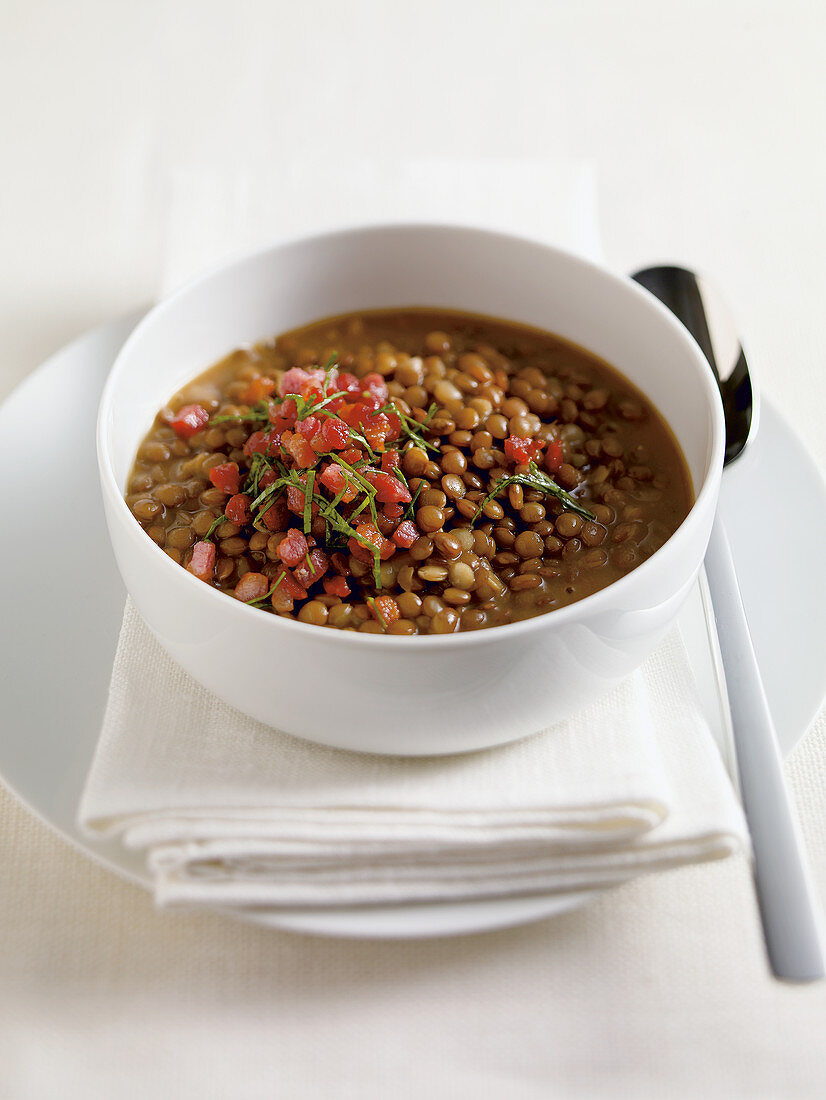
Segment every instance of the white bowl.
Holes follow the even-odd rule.
[[[723,459],[724,425],[716,384],[702,352],[670,313],[638,285],[555,248],[504,234],[450,226],[406,225],[347,230],[281,244],[247,256],[192,283],[155,307],[137,327],[119,354],[102,396],[98,427],[98,458],[107,520],[119,568],[136,606],[164,649],[196,680],[246,714],[300,737],[345,749],[388,754],[417,755],[470,751],[518,739],[570,714],[638,666],[670,628],[703,560],[718,495]],[[177,389],[234,348],[332,314],[392,306],[434,306],[484,313],[537,326],[576,342],[617,367],[649,396],[668,420],[683,449],[695,487],[696,503],[678,531],[651,558],[614,584],[574,604],[528,620],[475,632],[441,636],[388,637],[320,628],[261,613],[204,584],[175,563],[144,534],[122,498],[137,448],[159,409]]]

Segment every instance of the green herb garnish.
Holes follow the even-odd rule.
[[[313,489],[316,473],[315,469],[309,469],[307,475],[304,490],[303,531],[305,535],[309,534],[311,529],[312,517],[311,508],[313,496]]]
[[[226,516],[221,513],[213,522],[206,533],[203,537],[202,541],[209,541],[211,538],[214,532],[222,523],[226,521]]]
[[[263,400],[251,406],[248,412],[244,414],[225,414],[210,418],[208,424],[211,426],[229,422],[242,422],[251,421],[268,422],[269,418],[270,402]]]
[[[518,484],[554,497],[562,504],[565,510],[574,512],[587,519],[595,520],[594,514],[579,504],[575,498],[563,489],[551,478],[537,467],[532,460],[528,465],[528,473],[508,475],[499,479],[489,493],[483,498],[470,521],[472,525],[478,518],[486,504],[500,494],[512,484]]]

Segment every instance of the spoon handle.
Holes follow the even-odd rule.
[[[755,655],[727,537],[719,513],[712,529],[705,564],[726,678],[742,797],[754,851],[754,871],[763,929],[771,968],[776,977],[793,981],[812,981],[824,978],[824,957],[817,912],[811,881],[802,853],[802,839],[785,788],[777,739]]]

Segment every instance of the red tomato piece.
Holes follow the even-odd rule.
[[[557,440],[552,440],[547,445],[547,449],[544,462],[545,469],[550,473],[556,472],[563,463],[564,459],[563,448],[561,442]]]
[[[330,555],[331,564],[338,574],[345,577],[350,574],[350,568],[346,556],[341,552],[336,552]]]
[[[212,542],[200,541],[194,544],[190,563],[186,569],[203,581],[212,582],[216,553],[216,548]]]
[[[348,547],[355,557],[363,561],[371,562],[375,559],[370,547],[374,547],[379,550],[380,557],[384,560],[392,556],[396,550],[395,544],[386,539],[372,522],[362,522],[357,525],[356,531],[360,538],[369,544],[368,546],[352,537],[348,540]]]
[[[280,441],[281,436],[281,432],[276,430],[271,430],[270,432],[256,431],[251,434],[244,445],[243,450],[244,454],[249,458],[254,453],[261,453],[267,455],[274,453]]]
[[[367,467],[360,471],[365,479],[376,488],[376,499],[382,503],[409,503],[412,499],[409,490],[400,480],[390,474],[377,471]]]
[[[324,444],[327,450],[341,450],[348,446],[349,438],[349,427],[346,422],[337,417],[331,417],[326,419],[323,425],[321,433]]]
[[[208,476],[214,487],[226,493],[235,494],[239,492],[240,486],[240,475],[238,465],[233,462],[221,464],[210,468]]]
[[[241,395],[240,399],[244,404],[253,405],[272,394],[275,388],[275,382],[271,378],[262,375],[253,379],[247,388]]]
[[[183,407],[176,413],[170,424],[180,438],[188,439],[203,429],[210,419],[208,411],[200,405],[192,404]]]
[[[272,484],[277,478],[276,472],[271,469],[267,469],[260,477],[258,481],[259,490],[262,490]]]
[[[420,536],[420,532],[413,521],[409,520],[400,523],[391,537],[392,541],[400,548],[409,548]]]
[[[227,502],[225,509],[225,515],[228,520],[237,525],[242,526],[251,522],[250,498],[247,494],[239,493],[230,498]]]
[[[323,579],[323,586],[326,594],[332,596],[343,598],[351,594],[351,589],[344,576],[340,575]]]
[[[359,449],[354,448],[342,452],[341,457],[351,465],[356,464],[364,458],[364,453]]]
[[[286,490],[287,506],[289,511],[297,515],[303,515],[305,496],[304,492],[300,487],[292,485],[287,485]]]
[[[356,499],[357,490],[347,482],[345,470],[339,465],[331,462],[319,476],[319,480],[334,496],[344,489],[341,499],[342,503],[349,503]]]
[[[303,560],[294,567],[293,572],[296,579],[307,589],[320,580],[329,569],[330,563],[327,554],[319,548],[312,548]]]
[[[287,533],[278,548],[279,557],[284,564],[291,567],[296,565],[304,559],[308,551],[308,542],[302,531],[292,528]]]
[[[305,469],[315,465],[317,458],[316,452],[307,440],[301,435],[297,433],[284,432],[281,437],[281,445],[287,449],[298,467]]]
[[[507,458],[517,464],[526,464],[532,460],[537,460],[541,453],[543,445],[542,440],[525,439],[512,435],[504,440],[504,451]]]
[[[362,430],[365,437],[373,450],[383,450],[390,428],[390,422],[387,416],[382,413],[373,413],[370,417],[362,421]]]
[[[368,605],[373,615],[378,621],[383,621],[386,626],[400,619],[401,617],[401,612],[398,605],[395,600],[390,596],[378,596]]]
[[[404,510],[401,504],[397,503],[386,503],[383,508],[383,513],[386,518],[391,521],[400,519],[403,514]]]
[[[388,450],[383,453],[381,457],[381,470],[386,473],[391,473],[400,466],[400,454],[398,450]]]
[[[350,372],[341,372],[338,376],[336,384],[337,391],[341,393],[358,393],[361,389],[361,384],[358,378]]]

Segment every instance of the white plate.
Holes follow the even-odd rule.
[[[0,746],[0,778],[30,809],[71,843],[118,874],[149,887],[141,857],[115,842],[92,842],[76,828],[76,809],[100,728],[125,595],[109,546],[99,496],[94,447],[94,426],[100,391],[113,359],[140,313],[90,332],[66,347],[25,380],[0,408],[0,467],[3,471],[6,533],[0,543],[0,569],[5,647],[0,669],[4,718]],[[723,506],[768,695],[784,751],[789,752],[819,710],[826,691],[826,667],[820,659],[816,625],[826,620],[826,586],[811,567],[810,547],[826,545],[826,487],[810,457],[772,407],[764,404],[758,441],[724,478]],[[500,928],[546,917],[589,900],[586,894],[573,897],[534,896],[483,902],[340,910],[272,912],[255,917],[276,927],[327,935],[396,938],[458,934]],[[710,722],[723,749],[726,735],[698,591],[680,620]],[[769,504],[772,530],[799,530],[799,515],[806,514],[806,542],[764,538]],[[791,483],[783,474],[791,466],[796,473]]]

